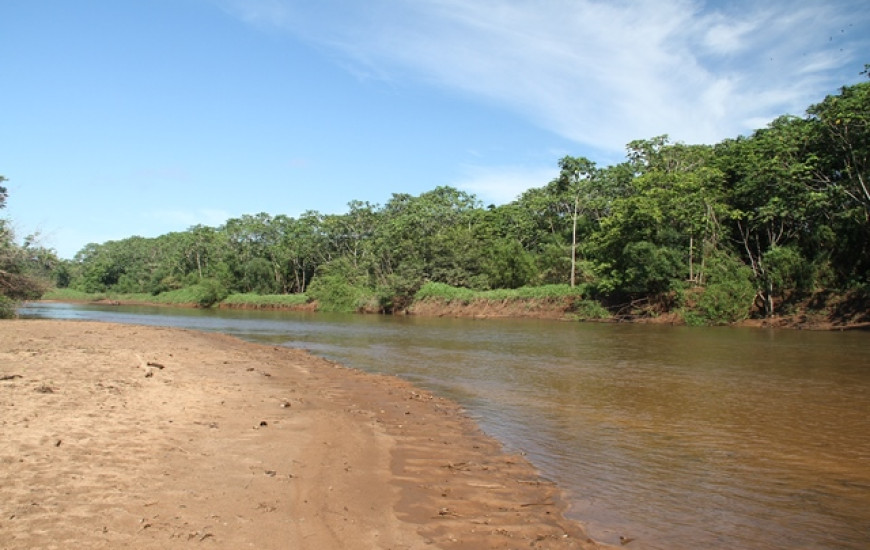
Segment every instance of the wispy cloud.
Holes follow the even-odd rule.
[[[514,200],[525,191],[531,188],[545,185],[558,175],[558,168],[529,168],[521,166],[501,166],[495,167],[473,166],[466,166],[464,175],[450,185],[474,194],[483,202],[487,204],[504,204]]]
[[[301,2],[292,0],[216,0],[237,17],[253,24],[281,29],[340,54],[354,73],[372,78],[395,79],[411,78],[454,91],[493,101],[566,138],[604,150],[620,150],[630,140],[668,133],[674,140],[709,143],[749,131],[783,113],[801,114],[808,105],[844,84],[844,74],[856,81],[870,46],[867,9],[860,0],[845,0],[794,4],[786,0],[721,2],[640,0],[634,1],[553,0],[542,4],[504,0],[420,0],[409,2],[390,0]]]

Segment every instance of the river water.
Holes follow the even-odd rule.
[[[592,538],[618,545],[620,536],[632,538],[631,549],[729,548],[870,548],[870,333],[567,323],[550,321],[438,319],[434,318],[101,306],[37,303],[21,308],[22,317],[93,320],[180,327],[223,332],[252,341],[297,347],[362,370],[397,375],[461,403],[486,432],[502,441],[508,450],[524,453],[541,472],[567,490],[574,517],[585,524]]]

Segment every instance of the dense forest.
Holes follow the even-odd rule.
[[[91,293],[106,292],[159,294],[193,286],[218,301],[229,293],[300,294],[331,308],[390,312],[405,309],[425,284],[481,290],[560,285],[613,311],[630,307],[651,312],[678,311],[690,323],[729,323],[751,316],[775,316],[791,303],[824,293],[868,295],[870,279],[870,81],[846,87],[809,108],[804,116],[781,116],[762,130],[713,145],[674,144],[665,136],[629,142],[624,162],[602,168],[586,158],[567,156],[558,161],[559,176],[542,187],[531,189],[509,204],[484,206],[474,195],[444,186],[416,196],[398,193],[382,206],[353,200],[343,215],[325,215],[311,210],[297,217],[261,213],[230,220],[218,227],[197,226],[155,238],[136,237],[86,246],[70,261],[34,257],[31,263],[41,276],[50,275],[56,285]]]

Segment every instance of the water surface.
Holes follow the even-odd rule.
[[[617,544],[619,535],[634,538],[630,549],[695,548],[870,548],[870,334],[863,332],[817,332],[567,323],[523,320],[474,320],[271,312],[38,304],[22,308],[23,316],[93,320],[181,327],[228,333],[249,340],[309,349],[312,353],[364,370],[398,375],[461,403],[482,427],[513,451],[523,452],[542,472],[569,492],[573,516],[585,523],[593,538]]]

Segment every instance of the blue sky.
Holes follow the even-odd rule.
[[[544,185],[557,174],[556,161],[564,155],[583,155],[605,166],[623,160],[625,143],[662,134],[687,143],[712,143],[762,127],[781,113],[797,114],[838,88],[867,78],[859,74],[870,60],[870,12],[866,0],[789,1],[603,0],[94,0],[2,0],[0,6],[0,170],[10,194],[5,212],[20,237],[39,231],[43,244],[69,259],[86,244],[138,235],[151,237],[199,224],[217,226],[232,217],[263,212],[296,216],[307,210],[342,214],[351,199],[383,204],[395,193],[419,194],[445,184],[474,193],[484,204],[509,202],[525,189]]]

